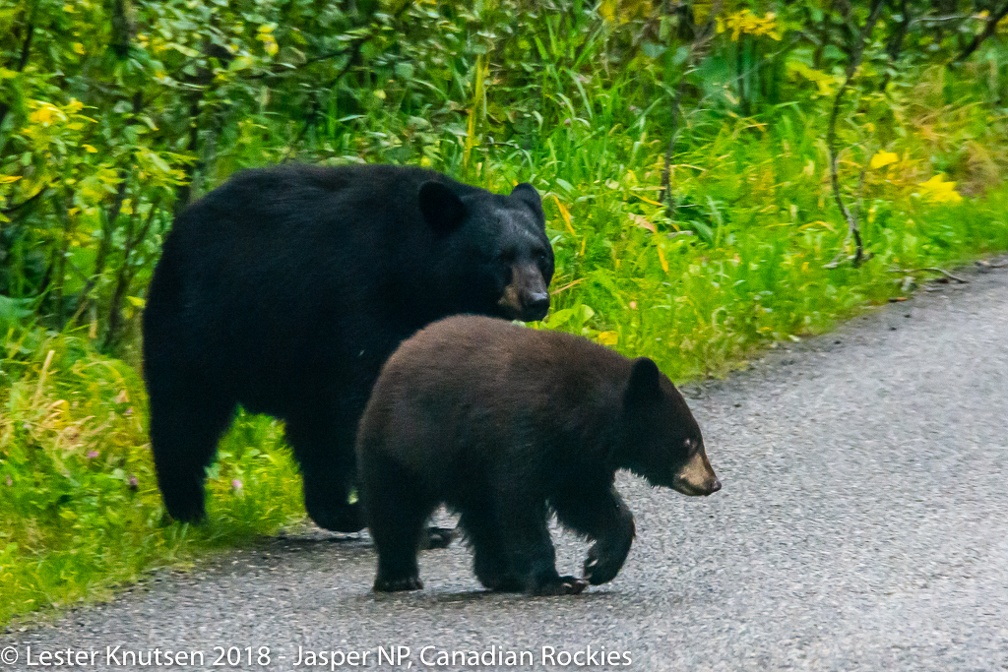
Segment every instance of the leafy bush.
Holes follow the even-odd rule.
[[[1008,191],[1001,177],[1008,163],[1004,8],[986,0],[884,3],[629,0],[453,3],[365,0],[348,3],[250,0],[0,0],[0,447],[0,619],[102,595],[153,567],[185,563],[203,552],[268,534],[301,518],[300,483],[276,422],[242,415],[222,444],[210,473],[209,525],[199,528],[166,524],[149,455],[136,326],[151,271],[175,211],[240,168],[296,159],[322,163],[381,161],[430,166],[497,191],[528,179],[542,191],[557,258],[553,311],[542,326],[579,333],[630,354],[649,354],[676,380],[724,372],[764,346],[822,331],[866,305],[900,297],[932,268],[1008,248]],[[857,266],[849,262],[848,221],[837,202],[849,210],[871,258]]]

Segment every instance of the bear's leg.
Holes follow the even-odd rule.
[[[523,591],[535,595],[555,595],[578,594],[587,586],[587,582],[575,577],[558,575],[555,565],[555,550],[550,537],[547,522],[545,502],[519,495],[501,493],[497,514],[500,523],[501,539],[506,549],[506,557],[515,575],[522,577]]]
[[[211,462],[219,439],[233,418],[236,403],[207,394],[205,390],[199,394],[191,390],[172,394],[159,394],[152,389],[150,397],[150,436],[158,483],[166,508],[171,517],[180,522],[198,522],[205,518],[204,491],[205,471]]]
[[[366,472],[361,475],[360,494],[378,556],[378,568],[373,590],[384,592],[413,590],[422,588],[417,561],[418,550],[426,536],[425,524],[437,504],[424,497],[415,485],[414,479],[397,465],[379,458],[379,464],[369,463]]]
[[[506,548],[501,537],[501,533],[493,512],[483,507],[470,507],[462,511],[459,524],[474,552],[474,572],[477,578],[484,587],[490,590],[502,592],[522,592],[525,588],[524,578],[516,575],[509,565]]]
[[[358,532],[364,528],[365,524],[358,504],[349,502],[350,491],[354,482],[356,467],[355,463],[353,422],[342,422],[342,417],[329,408],[313,413],[303,413],[287,419],[285,429],[286,438],[292,447],[303,477],[305,507],[312,520],[321,527],[331,531],[347,533]]]
[[[584,565],[584,576],[592,585],[599,585],[610,581],[618,574],[624,563],[635,537],[635,527],[632,514],[615,488],[611,485],[604,489],[588,490],[580,489],[576,492],[568,492],[551,497],[550,502],[561,523],[594,541]]]

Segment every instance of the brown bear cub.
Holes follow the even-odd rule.
[[[634,518],[614,486],[615,471],[626,468],[657,486],[667,486],[687,495],[709,495],[722,487],[708,461],[700,430],[680,393],[649,358],[632,360],[577,336],[520,327],[498,319],[462,315],[434,323],[404,342],[385,365],[363,415],[358,436],[359,494],[379,558],[375,591],[422,589],[416,558],[428,517],[441,502],[460,514],[460,525],[473,547],[475,575],[487,589],[545,595],[580,593],[586,586],[610,582],[621,569],[635,536]],[[563,525],[594,542],[584,564],[584,577],[559,576],[547,523],[550,510]]]

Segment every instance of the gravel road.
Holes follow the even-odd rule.
[[[481,593],[465,546],[427,552],[420,559],[425,591],[388,596],[370,593],[375,557],[367,539],[335,537],[315,530],[271,540],[187,574],[165,573],[107,605],[73,611],[51,624],[0,636],[4,670],[35,670],[75,652],[73,669],[213,669],[216,662],[242,670],[402,669],[603,670],[865,670],[1008,671],[1008,268],[965,273],[969,284],[934,285],[911,301],[884,307],[825,336],[772,354],[746,372],[686,390],[724,489],[707,499],[690,499],[621,474],[621,490],[637,517],[638,538],[625,568],[613,583],[572,598],[531,598]],[[560,571],[576,572],[587,546],[570,535],[557,535]],[[480,664],[437,664],[441,652],[476,652]],[[402,653],[396,664],[378,654]]]

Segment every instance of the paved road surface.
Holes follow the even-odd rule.
[[[43,652],[69,648],[95,652],[95,664],[72,669],[153,669],[131,664],[127,652],[201,651],[205,662],[188,669],[212,669],[220,647],[240,647],[240,669],[315,670],[307,651],[367,652],[368,669],[772,670],[937,670],[991,672],[1008,666],[1008,269],[998,269],[882,309],[820,339],[771,356],[748,372],[692,390],[692,404],[725,489],[706,500],[692,500],[621,476],[621,488],[637,517],[638,539],[624,570],[613,583],[577,597],[532,599],[481,593],[470,571],[468,551],[460,546],[423,555],[421,571],[428,588],[420,593],[380,596],[370,593],[374,558],[368,542],[313,533],[270,541],[189,575],[166,574],[111,604],[70,613],[51,626],[0,636],[0,647],[13,646],[20,660],[2,669],[28,670],[27,646],[37,664]],[[529,652],[515,665],[425,665],[441,651],[492,651]],[[558,539],[561,570],[578,568],[586,545],[568,535]],[[400,665],[376,665],[379,647],[410,647]],[[596,652],[614,653],[625,665],[607,664]],[[258,666],[258,647],[269,647],[269,665]]]

